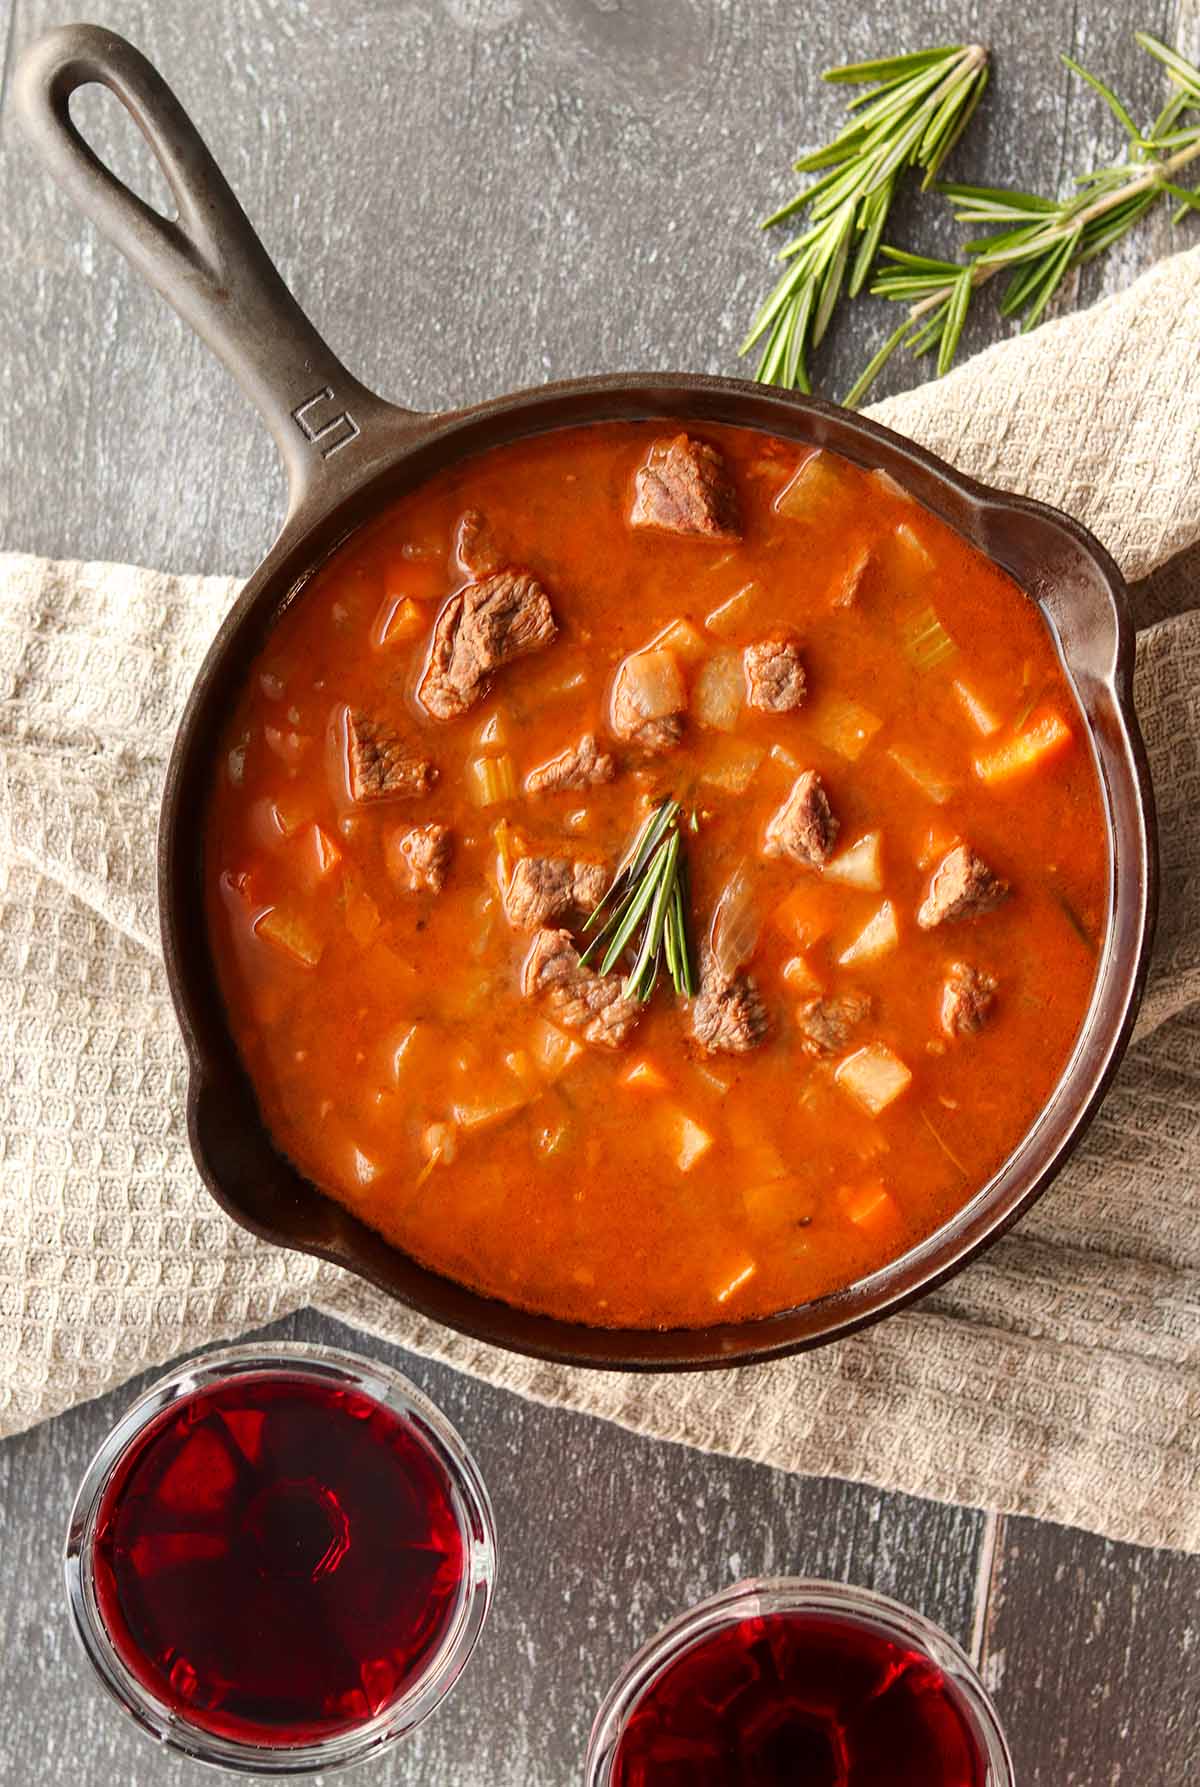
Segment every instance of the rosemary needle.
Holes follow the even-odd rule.
[[[641,828],[607,892],[583,924],[584,932],[595,932],[579,958],[586,964],[603,950],[598,971],[608,973],[631,945],[636,949],[635,961],[624,981],[624,992],[645,1002],[653,995],[663,965],[679,995],[692,996],[696,983],[686,922],[687,877],[678,801],[663,800]]]
[[[787,268],[759,310],[740,353],[764,342],[756,378],[809,392],[808,356],[822,339],[844,289],[852,298],[861,290],[871,270],[901,175],[909,168],[922,168],[926,187],[934,179],[982,97],[988,78],[987,50],[976,44],[940,48],[829,69],[823,77],[830,82],[860,85],[867,89],[848,103],[850,118],[833,142],[794,163],[797,172],[818,174],[816,181],[763,221],[766,230],[807,212],[807,228],[778,255]]]
[[[1020,317],[1023,329],[1033,328],[1069,272],[1104,253],[1166,194],[1175,199],[1174,221],[1200,206],[1200,191],[1182,187],[1175,177],[1200,155],[1200,70],[1153,36],[1139,31],[1136,42],[1166,68],[1175,90],[1154,123],[1143,132],[1114,91],[1067,55],[1064,64],[1100,95],[1127,138],[1125,159],[1077,177],[1071,194],[1062,201],[1023,191],[948,184],[936,188],[953,203],[958,221],[989,227],[990,232],[966,243],[962,262],[948,262],[885,246],[880,251],[883,264],[870,292],[909,306],[905,317],[870,362],[844,401],[851,407],[859,403],[886,362],[901,346],[919,357],[936,351],[939,375],[953,362],[975,290],[1001,271],[1009,274],[999,307],[1003,316]],[[1191,112],[1192,123],[1180,123]]]

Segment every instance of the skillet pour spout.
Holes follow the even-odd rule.
[[[278,445],[289,484],[284,527],[214,639],[181,718],[163,793],[157,868],[166,971],[189,1058],[188,1129],[197,1165],[213,1196],[234,1219],[265,1239],[337,1262],[420,1313],[476,1338],[536,1357],[595,1367],[672,1370],[754,1362],[831,1341],[910,1302],[961,1268],[1033,1204],[1077,1146],[1125,1050],[1145,978],[1156,904],[1157,868],[1152,794],[1132,700],[1133,637],[1122,576],[1103,548],[1076,521],[1045,506],[978,485],[918,446],[858,416],[813,399],[740,381],[682,374],[591,377],[518,393],[445,415],[422,415],[384,401],[355,380],[316,333],[285,287],[215,163],[171,90],[135,47],[107,30],[83,25],[58,29],[34,43],[18,65],[16,111],[34,147],[72,199],[205,339],[258,408]],[[1110,871],[1108,922],[1089,1009],[1070,1060],[1036,1122],[994,1177],[953,1219],[900,1259],[837,1293],[755,1322],[656,1331],[601,1329],[529,1313],[471,1291],[418,1265],[307,1181],[273,1145],[232,1039],[207,939],[202,851],[207,796],[223,723],[272,624],[305,580],[354,529],[384,505],[466,455],[547,430],[605,420],[653,418],[736,424],[827,449],[887,474],[1011,575],[1049,621],[1086,722],[1107,814]],[[126,188],[83,140],[68,114],[71,94],[91,81],[109,88],[129,111],[161,165],[179,212],[168,220]]]

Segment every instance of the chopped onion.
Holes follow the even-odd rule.
[[[715,964],[723,975],[730,976],[751,959],[757,946],[761,929],[761,917],[754,894],[753,876],[744,858],[734,870],[717,900],[710,928],[710,946]]]

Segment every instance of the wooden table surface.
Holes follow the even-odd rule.
[[[960,177],[1049,188],[1119,146],[1099,100],[1066,78],[1055,52],[1068,49],[1115,84],[1141,117],[1162,103],[1159,73],[1131,42],[1136,25],[1200,52],[1196,0],[1042,0],[1038,6],[914,0],[809,8],[772,0],[96,0],[92,16],[135,39],[162,68],[196,118],[293,289],[350,367],[391,398],[431,409],[578,372],[651,367],[737,372],[736,344],[770,275],[769,249],[752,224],[790,190],[788,163],[834,124],[839,98],[814,79],[831,62],[974,36],[994,47],[994,86],[953,168]],[[537,1407],[304,1314],[275,1332],[354,1345],[397,1362],[446,1409],[476,1450],[496,1501],[502,1550],[499,1597],[480,1651],[456,1697],[405,1749],[354,1778],[440,1787],[566,1787],[577,1780],[590,1716],[611,1675],[667,1615],[744,1573],[818,1574],[880,1587],[940,1619],[978,1657],[1007,1724],[1024,1787],[1183,1787],[1200,1779],[1200,1561],[1108,1543],[1077,1531],[777,1472],[642,1439],[583,1416]],[[26,152],[7,107],[0,114],[0,546],[182,569],[248,572],[280,519],[282,484],[266,434],[205,351],[59,197]],[[59,1577],[62,1532],[76,1482],[133,1386],[0,1447],[0,1782],[17,1787],[176,1787],[210,1778],[198,1767],[158,1753],[101,1698],[68,1635]],[[842,321],[820,368],[827,394],[843,391],[888,320],[875,302]],[[106,156],[156,192],[131,125],[95,90],[75,110]],[[1075,302],[1121,285],[1171,244],[1160,219],[1087,274]],[[68,11],[59,0],[0,0],[5,78],[22,46]],[[954,229],[932,201],[901,209],[893,238],[953,250]],[[981,303],[969,347],[999,332],[992,307]],[[882,390],[914,376],[895,364]]]

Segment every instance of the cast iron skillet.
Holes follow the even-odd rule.
[[[1133,640],[1122,579],[1110,557],[1080,525],[1050,508],[984,488],[906,440],[835,406],[738,381],[691,375],[603,376],[561,383],[439,416],[410,412],[379,399],[348,374],[297,308],[186,114],[158,74],[130,43],[98,27],[74,26],[51,32],[28,51],[16,74],[17,111],[38,152],[70,196],[212,347],[257,406],[277,442],[288,475],[288,511],[281,533],[218,633],[185,707],[167,776],[158,845],[158,875],[165,964],[190,1060],[189,1133],[197,1164],[215,1198],[234,1219],[268,1240],[336,1261],[414,1309],[469,1335],[533,1356],[597,1367],[681,1369],[756,1361],[832,1340],[911,1301],[959,1269],[1030,1206],[1062,1166],[1093,1116],[1127,1042],[1145,975],[1156,901],[1155,827],[1150,786],[1132,701]],[[658,416],[740,425],[831,448],[861,464],[882,468],[1013,576],[1048,616],[1087,721],[1106,801],[1111,857],[1110,918],[1090,1011],[1070,1062],[1041,1116],[999,1173],[954,1219],[905,1257],[841,1292],[759,1321],[685,1330],[606,1330],[525,1313],[438,1276],[390,1245],[304,1179],[273,1146],[231,1039],[207,942],[201,866],[205,805],[221,729],[253,656],[304,580],[352,529],[386,503],[455,459],[532,433],[606,419]],[[180,214],[169,222],[123,186],[86,145],[68,118],[70,94],[89,81],[108,87],[129,110],[162,165]]]

